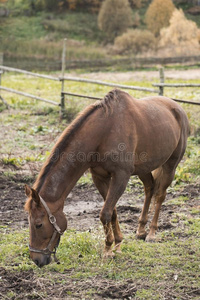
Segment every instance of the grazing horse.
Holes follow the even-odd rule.
[[[115,89],[107,94],[103,100],[89,106],[65,129],[55,145],[49,157],[40,172],[37,179],[32,188],[26,186],[26,194],[28,198],[25,207],[29,214],[30,242],[29,248],[31,259],[40,267],[51,262],[51,254],[55,252],[60,240],[60,237],[67,227],[67,222],[63,210],[65,199],[79,179],[87,169],[91,170],[93,181],[105,201],[100,214],[100,219],[103,225],[105,233],[105,255],[112,255],[112,245],[115,241],[115,250],[119,252],[122,238],[117,216],[116,203],[125,190],[130,176],[138,175],[144,185],[145,197],[144,205],[140,216],[137,231],[137,237],[149,241],[154,241],[160,208],[166,196],[166,190],[173,180],[176,168],[184,154],[189,133],[189,123],[185,112],[177,103],[168,98],[159,96],[136,99],[119,89]],[[155,211],[148,235],[145,229],[150,203],[153,196],[155,200]]]

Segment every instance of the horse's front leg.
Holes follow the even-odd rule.
[[[123,193],[127,185],[130,175],[122,171],[120,171],[112,176],[109,187],[105,202],[100,214],[100,219],[103,225],[105,234],[105,246],[104,255],[107,256],[113,256],[112,249],[112,245],[114,241],[114,238],[112,229],[112,225],[114,225],[115,220],[113,219],[113,215],[115,215],[116,211],[114,210],[116,210],[115,206],[118,200]],[[118,230],[118,226],[117,227],[115,223],[115,227],[114,230],[116,234]],[[120,245],[116,246],[118,251],[120,249]],[[121,235],[120,239],[119,244],[121,243],[122,237]]]

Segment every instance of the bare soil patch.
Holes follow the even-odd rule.
[[[83,74],[81,75],[82,77],[91,78],[95,80],[102,80],[118,82],[129,81],[143,81],[147,80],[152,81],[159,80],[159,72],[157,71],[130,71],[128,72],[114,72],[116,73],[110,72],[103,73],[101,72],[96,72]],[[171,69],[173,70],[165,69],[165,78],[168,79],[181,79],[186,81],[189,80],[199,80],[200,78],[200,68],[195,69],[179,70]]]
[[[68,196],[65,203],[64,211],[68,219],[68,228],[83,231],[100,224],[99,218],[99,214],[103,204],[103,200],[101,196],[94,185],[76,185]],[[24,210],[24,206],[26,199],[24,191],[24,187],[26,180],[19,176],[14,179],[16,180],[1,176],[0,179],[1,202],[0,225],[7,225],[14,228],[22,228],[28,226],[27,214]],[[182,212],[189,216],[191,207],[198,207],[199,203],[199,195],[200,183],[194,184],[189,184],[181,188],[177,191],[169,192],[167,195],[166,200],[162,206],[159,225],[159,229],[160,231],[171,228],[170,221],[174,214]],[[132,187],[133,193],[125,192],[120,199],[117,206],[119,220],[125,227],[125,232],[136,232],[139,217],[143,204],[144,195],[143,192],[143,185],[141,184],[140,186]],[[190,199],[183,206],[168,204],[168,200],[179,197],[180,196],[185,196]]]

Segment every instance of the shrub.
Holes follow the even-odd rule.
[[[69,10],[86,10],[94,13],[98,12],[103,1],[104,0],[65,0],[65,1],[68,6]]]
[[[133,25],[132,23],[133,28],[135,28],[139,27],[140,23],[140,16],[138,12],[137,11],[134,15],[133,20]]]
[[[121,34],[126,31],[128,27],[132,26],[132,11],[129,4],[128,0],[106,0],[103,3],[99,12],[98,19],[98,25],[100,29],[100,30],[104,31],[106,36],[108,40],[113,41],[115,37]]]
[[[146,13],[145,18],[146,23],[149,30],[155,34],[155,36],[158,36],[160,32],[160,31],[163,27],[167,27],[169,25],[169,21],[175,8],[174,4],[173,4],[172,0],[164,0],[166,1],[160,0],[153,0],[153,1],[149,6]]]
[[[129,0],[129,1],[131,8],[137,8],[137,9],[141,7],[142,3],[141,4],[141,0]]]
[[[61,1],[53,0],[42,0],[44,1],[44,5],[47,10],[52,10],[52,11],[56,9],[58,9],[59,5],[59,2]]]
[[[122,35],[116,38],[114,44],[114,48],[117,53],[122,54],[122,53],[129,54],[134,53],[132,54],[137,54],[146,51],[150,50],[155,49],[156,45],[156,39],[153,34],[149,31],[145,30],[144,31],[136,29],[137,30],[130,30]]]
[[[161,30],[159,46],[162,47],[170,48],[172,54],[184,55],[199,54],[200,48],[198,37],[199,33],[199,30],[195,22],[192,21],[187,19],[184,14],[182,10],[178,10],[176,9],[173,13],[172,17],[170,20],[170,25],[168,28],[164,28]]]

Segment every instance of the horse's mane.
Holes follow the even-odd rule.
[[[117,90],[119,89],[115,89],[111,91],[104,97],[104,99],[93,104],[89,106],[80,113],[75,119],[63,132],[53,148],[51,152],[51,154],[43,166],[33,187],[39,193],[40,190],[42,186],[47,175],[58,159],[57,155],[61,153],[63,153],[70,141],[73,136],[77,131],[92,114],[97,110],[102,108],[107,112],[112,109],[112,106],[113,100],[117,100],[119,93],[123,92],[119,90]]]

